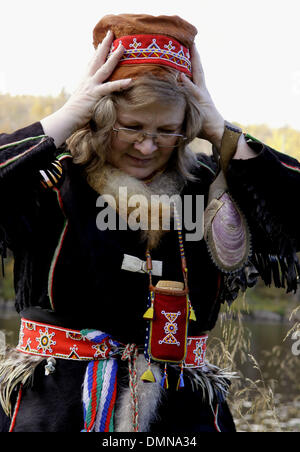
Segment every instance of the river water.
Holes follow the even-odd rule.
[[[259,387],[251,396],[247,393],[243,402],[244,413],[242,418],[236,414],[237,431],[259,432],[265,431],[300,432],[300,355],[296,356],[293,352],[297,344],[290,337],[284,341],[286,336],[292,325],[284,323],[280,323],[244,321],[243,324],[250,338],[248,354],[254,357],[258,365],[253,364],[253,359],[249,356],[239,362],[237,366],[246,382],[260,381]],[[5,332],[6,342],[13,345],[17,343],[18,337],[19,319],[11,305],[0,305],[0,331]],[[272,389],[273,402],[257,412],[253,407],[256,402]],[[210,337],[222,338],[222,328],[219,322]],[[259,394],[263,385],[263,395]],[[300,345],[296,349],[300,350]]]

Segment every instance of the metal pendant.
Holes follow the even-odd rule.
[[[55,372],[56,368],[55,369],[56,362],[55,358],[51,357],[47,359],[47,364],[45,366],[45,375],[48,376],[51,374],[53,374]]]

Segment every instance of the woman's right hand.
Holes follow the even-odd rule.
[[[49,116],[41,120],[45,134],[53,138],[57,147],[58,147],[74,132],[88,123],[92,116],[95,107],[101,96],[109,94],[115,91],[120,91],[129,87],[132,79],[126,79],[108,82],[105,82],[113,72],[120,60],[124,52],[124,47],[121,45],[113,52],[111,56],[107,59],[114,37],[113,33],[109,31],[104,39],[95,52],[88,66],[86,74],[76,90],[71,96],[63,107]]]

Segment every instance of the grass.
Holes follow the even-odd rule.
[[[256,287],[247,290],[246,294],[240,294],[231,307],[231,311],[236,314],[240,311],[244,316],[255,317],[255,314],[259,312],[267,312],[276,314],[283,319],[281,320],[288,319],[291,313],[299,303],[298,298],[293,294],[286,294],[285,289],[280,289],[273,287],[265,287],[261,281]],[[226,308],[222,307],[222,312],[226,312]]]
[[[264,358],[264,374],[256,358],[251,352],[251,331],[245,327],[243,314],[239,308],[246,312],[250,310],[245,296],[241,303],[237,303],[234,313],[231,308],[225,306],[220,318],[221,334],[218,338],[212,336],[208,349],[208,360],[221,368],[226,368],[232,372],[237,372],[240,378],[232,380],[228,401],[239,432],[285,432],[298,431],[300,426],[300,397],[293,397],[288,394],[300,394],[299,365],[299,357],[285,352],[283,347],[279,345],[266,352]],[[245,362],[250,362],[254,370],[255,377],[250,378],[242,374],[240,367]],[[289,388],[287,399],[283,401],[279,386],[283,381]],[[294,325],[290,330],[287,336],[291,335],[293,331],[300,330],[300,323],[296,321],[292,314],[291,320]],[[295,310],[293,314],[299,313],[300,308]],[[265,377],[269,374],[270,378]]]

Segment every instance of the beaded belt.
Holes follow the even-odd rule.
[[[107,359],[115,352],[120,344],[112,340],[109,335],[103,333],[99,335],[96,331],[93,337],[91,337],[92,330],[73,330],[34,321],[22,318],[19,336],[19,342],[17,346],[17,350],[27,353],[46,357],[52,357],[73,360],[83,360],[87,361]],[[97,337],[97,343],[95,340]]]
[[[73,330],[34,321],[22,318],[17,349],[22,352],[46,357],[53,357],[72,360],[86,360],[86,361],[107,359],[116,354],[120,354],[120,349],[125,348],[124,344],[114,341],[109,335],[92,330]],[[208,338],[207,334],[202,336],[188,337],[187,344],[187,355],[183,366],[196,368],[205,365],[206,343]]]
[[[73,330],[34,321],[22,318],[17,349],[21,352],[48,358],[48,369],[46,368],[46,376],[54,370],[55,358],[71,360],[89,361],[84,378],[83,391],[84,427],[83,431],[87,432],[94,431],[104,432],[113,431],[113,419],[117,387],[117,362],[116,355],[121,355],[121,360],[128,360],[129,374],[129,382],[132,400],[133,423],[134,431],[138,431],[137,381],[136,362],[139,348],[134,344],[125,345],[115,341],[108,334],[95,330]],[[182,367],[189,368],[198,368],[205,365],[205,358],[207,335],[195,337],[189,337],[187,343],[187,355]]]

